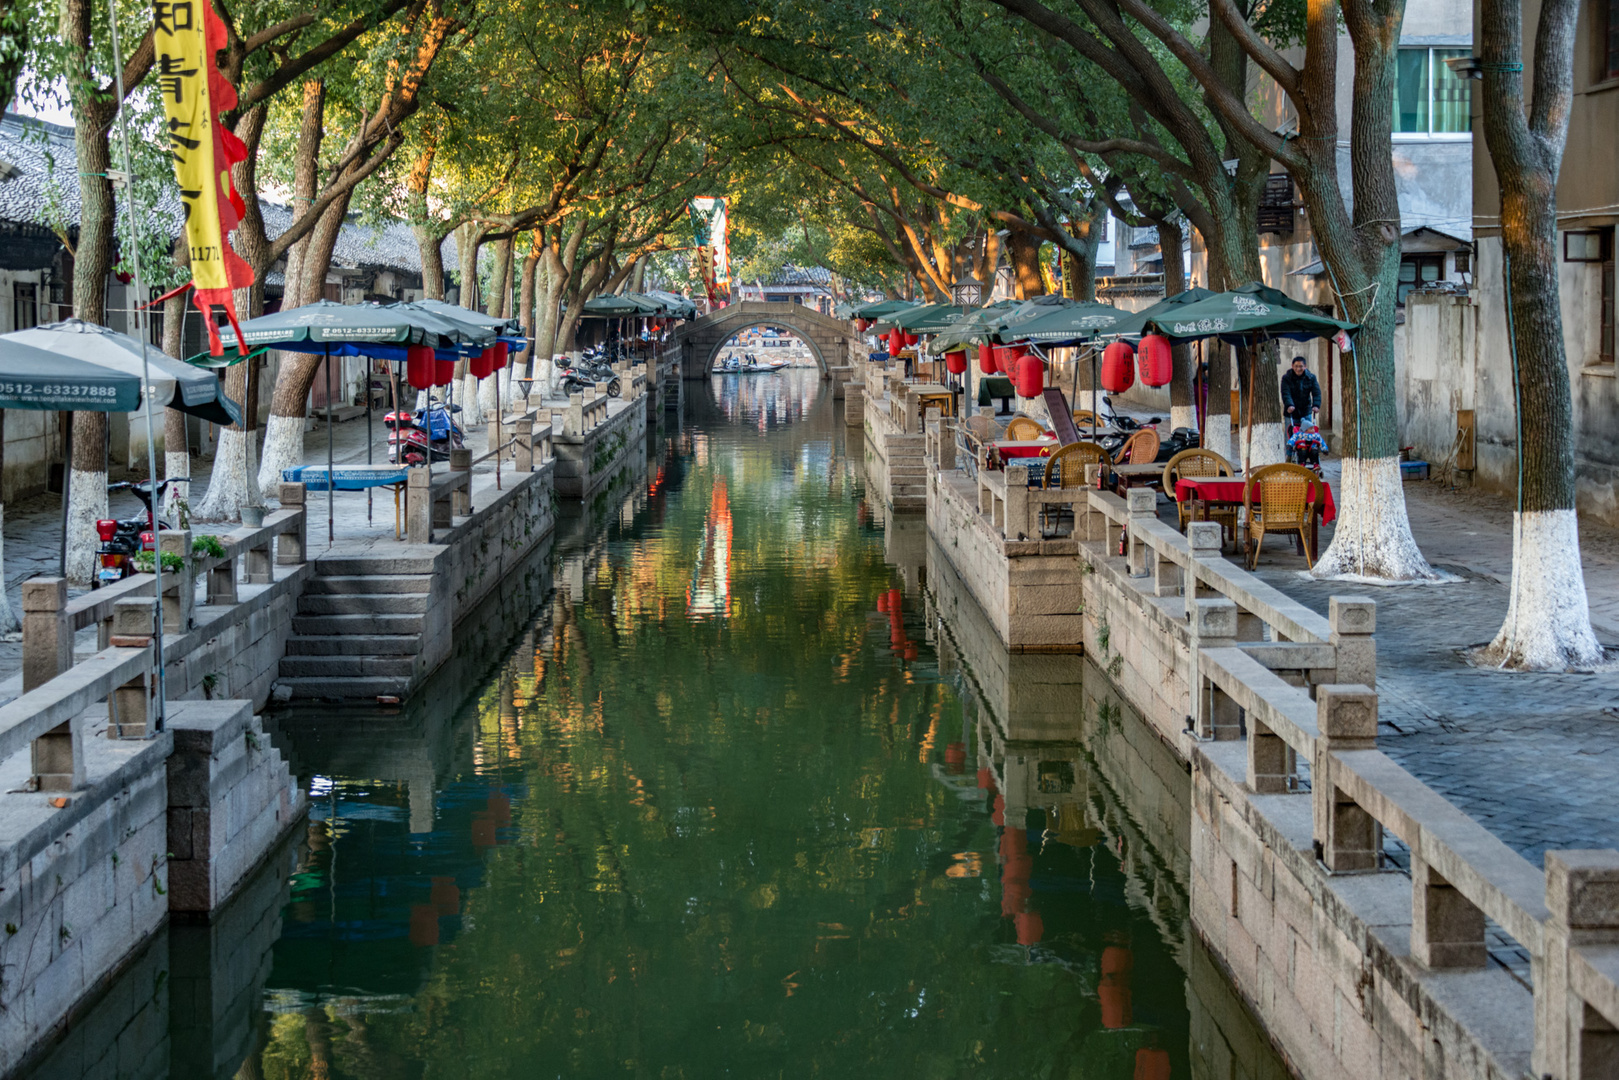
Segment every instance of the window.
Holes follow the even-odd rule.
[[[1597,12],[1603,16],[1604,27],[1598,42],[1602,57],[1600,76],[1603,80],[1619,79],[1619,0],[1598,0]]]
[[[1399,269],[1396,302],[1403,305],[1409,293],[1421,287],[1444,279],[1444,253],[1426,253],[1402,256]]]
[[[1613,257],[1612,251],[1614,230],[1610,228],[1600,229],[1571,230],[1564,232],[1564,261],[1593,263],[1610,261]]]
[[[1455,272],[1459,277],[1471,274],[1471,252],[1459,250],[1454,254]]]
[[[1294,229],[1294,186],[1289,173],[1274,173],[1267,176],[1260,197],[1257,213],[1258,232],[1265,233],[1293,234]]]
[[[1401,134],[1440,135],[1464,134],[1470,132],[1470,82],[1460,78],[1444,63],[1445,59],[1469,56],[1472,50],[1465,48],[1429,48],[1400,48],[1397,60],[1393,132]]]
[[[1616,311],[1615,262],[1610,251],[1610,256],[1602,266],[1601,273],[1601,290],[1598,345],[1598,362],[1604,364],[1613,364],[1615,360],[1615,329]]]
[[[13,319],[13,330],[19,331],[32,328],[38,325],[38,288],[36,284],[18,282],[13,285],[14,308]]]

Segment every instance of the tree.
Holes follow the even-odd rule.
[[[1541,5],[1535,35],[1530,98],[1525,98],[1524,13],[1520,0],[1481,0],[1484,134],[1500,188],[1503,267],[1518,419],[1519,491],[1515,512],[1511,597],[1504,625],[1480,657],[1487,663],[1520,669],[1558,670],[1600,662],[1604,654],[1591,626],[1580,552],[1575,493],[1571,398],[1560,306],[1557,248],[1557,188],[1573,96],[1573,54],[1579,6],[1577,0],[1547,0]]]

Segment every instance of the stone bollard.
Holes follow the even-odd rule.
[[[1601,1012],[1579,993],[1580,982],[1590,983],[1587,993],[1603,990],[1600,979],[1587,980],[1574,970],[1576,964],[1589,971],[1590,958],[1571,958],[1571,950],[1593,948],[1609,951],[1619,942],[1619,852],[1610,849],[1547,851],[1544,857],[1547,917],[1543,925],[1543,956],[1534,970],[1535,1038],[1531,1073],[1569,1080],[1605,1080],[1619,1074],[1619,1017],[1612,1001],[1611,983]]]
[[[1136,578],[1148,576],[1150,572],[1148,565],[1151,550],[1139,534],[1138,525],[1143,525],[1156,518],[1156,493],[1148,489],[1130,489],[1127,494],[1127,503],[1129,519],[1128,567],[1130,576]]]
[[[230,605],[238,602],[236,566],[236,558],[232,556],[209,568],[206,574],[205,587],[205,604],[210,605]]]
[[[449,518],[441,520],[436,506],[434,525],[450,525],[455,516],[469,516],[472,510],[471,504],[470,477],[467,483],[450,492],[449,509]],[[470,449],[460,448],[450,450],[449,469],[451,473],[469,473],[471,469],[472,453]]]
[[[432,517],[430,475],[427,466],[412,466],[407,471],[406,525],[407,541],[414,544],[432,543]]]
[[[23,625],[23,692],[28,692],[49,681],[67,670],[73,664],[73,634],[66,617],[67,585],[64,577],[35,577],[24,582],[22,589]]]
[[[146,650],[146,670],[108,695],[109,722],[108,738],[144,738],[148,733],[150,720],[155,715],[153,705],[156,689],[156,679],[152,664],[151,645],[155,630],[155,619],[151,600],[146,597],[115,601],[111,645],[117,648],[140,648]]]
[[[1199,591],[1195,567],[1199,563],[1215,562],[1222,558],[1222,528],[1218,522],[1195,522],[1188,522],[1187,535],[1193,567],[1187,573],[1184,590],[1185,609],[1188,620],[1193,616]]]
[[[564,433],[571,436],[582,436],[585,430],[584,423],[584,394],[576,392],[570,395],[564,427]]]
[[[533,435],[534,421],[525,415],[514,420],[514,470],[520,473],[532,472],[534,465],[534,452]]]
[[[1206,740],[1227,741],[1241,738],[1241,708],[1222,690],[1198,671],[1196,679],[1197,692],[1194,703],[1197,714],[1192,720],[1198,737]],[[1198,658],[1201,649],[1230,647],[1234,642],[1237,620],[1237,606],[1227,598],[1196,600],[1192,605],[1190,624],[1190,654]]]
[[[1005,470],[1005,501],[1002,528],[1004,539],[1011,541],[1027,540],[1030,530],[1028,488],[1029,467],[1024,464],[1008,464]]]
[[[1353,801],[1336,785],[1330,754],[1334,751],[1376,749],[1378,702],[1376,693],[1362,684],[1322,684],[1316,687],[1318,730],[1312,767],[1313,829],[1318,858],[1331,873],[1377,870],[1381,849],[1381,827],[1373,816]]]
[[[283,510],[300,511],[295,528],[277,537],[275,562],[279,565],[302,565],[308,558],[308,532],[307,489],[303,483],[283,482],[279,485],[278,499]],[[249,557],[247,581],[251,584],[269,584],[274,579],[266,558],[262,567],[255,565],[259,558],[258,553],[250,552]]]
[[[193,563],[190,557],[192,538],[189,530],[161,530],[158,536],[158,558],[165,554],[179,555],[182,567],[177,571],[164,571],[164,595],[162,599],[164,633],[186,633],[191,628],[195,597]]]
[[[1487,960],[1484,913],[1413,850],[1411,854],[1411,870],[1413,913],[1410,949],[1413,960],[1429,968],[1483,968]]]
[[[1329,598],[1330,641],[1334,648],[1336,660],[1336,674],[1333,681],[1339,683],[1357,683],[1376,689],[1376,602],[1370,598],[1334,596]]]

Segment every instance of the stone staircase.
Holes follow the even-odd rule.
[[[886,441],[888,484],[888,500],[892,509],[902,511],[926,509],[927,465],[925,455],[925,440],[923,435],[888,435]]]
[[[294,700],[355,701],[406,695],[419,673],[432,586],[433,558],[364,558],[330,557],[315,561],[316,572],[305,585],[280,667],[280,684],[289,689]]]

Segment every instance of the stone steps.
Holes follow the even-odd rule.
[[[429,597],[426,592],[365,595],[304,595],[299,599],[298,614],[311,616],[352,614],[367,615],[421,614],[427,611]]]
[[[340,656],[384,658],[398,656],[412,656],[420,652],[421,640],[419,635],[411,634],[396,635],[380,634],[339,634],[335,635],[310,635],[294,636],[288,639],[285,657],[308,656]]]
[[[317,574],[307,581],[304,595],[339,595],[415,594],[430,592],[431,576],[424,574]]]
[[[282,677],[279,684],[290,690],[293,700],[312,701],[324,701],[369,700],[382,696],[402,697],[408,693],[412,680],[408,677],[384,676],[353,676],[336,678],[320,677]]]
[[[320,636],[349,634],[363,636],[378,634],[392,635],[409,634],[419,635],[423,630],[425,619],[423,614],[352,614],[300,615],[293,616],[293,631],[298,636],[313,635]]]
[[[434,571],[435,559],[429,556],[330,556],[317,559],[317,574],[321,577],[419,575],[429,575]]]
[[[351,679],[383,676],[408,678],[414,674],[416,660],[412,657],[352,656],[316,656],[301,655],[284,657],[281,664],[282,679],[313,677],[332,679]]]

